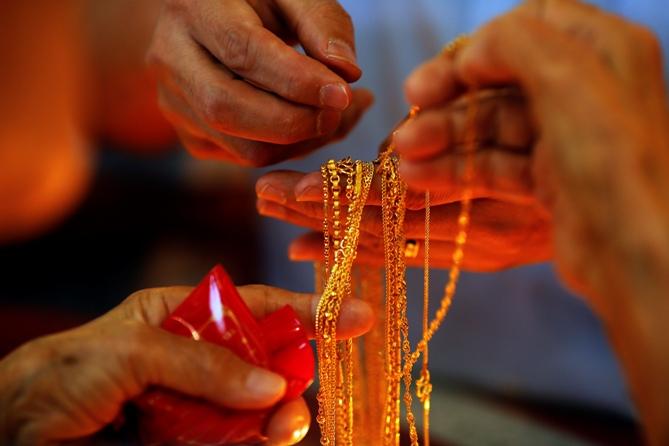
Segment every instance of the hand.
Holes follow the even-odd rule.
[[[464,268],[473,271],[493,271],[514,266],[520,263],[531,263],[547,260],[551,257],[548,233],[548,223],[542,210],[538,209],[533,199],[518,197],[512,204],[498,200],[486,190],[479,190],[472,213],[470,234],[463,263]],[[258,198],[257,206],[260,214],[282,220],[317,231],[323,231],[322,181],[320,173],[303,174],[298,172],[276,171],[265,175],[258,180],[256,187]],[[460,207],[458,202],[461,190],[452,187],[436,191],[431,195],[430,262],[433,267],[448,268],[452,267],[452,253],[457,232],[456,222]],[[383,265],[383,250],[380,182],[375,178],[370,191],[367,208],[363,212],[357,262],[364,264]],[[417,240],[419,247],[418,257],[406,259],[409,266],[422,266],[424,241],[424,193],[410,189],[406,202],[405,231],[407,238]],[[298,238],[290,245],[290,259],[301,261],[320,261],[323,256],[323,246],[322,233],[314,232]],[[342,219],[346,218],[345,208],[342,213]]]
[[[531,1],[483,28],[455,61],[439,56],[418,69],[406,82],[409,100],[424,109],[418,118],[397,131],[396,142],[403,159],[400,169],[406,181],[413,187],[439,191],[457,185],[462,172],[463,156],[457,149],[463,140],[462,120],[454,116],[452,100],[470,83],[483,89],[503,85],[516,85],[529,102],[526,106],[518,95],[508,95],[493,107],[483,105],[477,128],[483,128],[484,149],[475,155],[474,189],[507,198],[535,197],[554,222],[556,262],[564,277],[576,288],[593,290],[596,273],[593,268],[603,263],[592,261],[590,255],[603,256],[590,232],[592,222],[581,221],[582,217],[597,216],[602,230],[609,232],[611,215],[603,209],[602,191],[608,186],[593,187],[594,179],[605,176],[601,181],[611,181],[612,167],[627,169],[639,176],[641,172],[630,169],[635,163],[618,162],[612,155],[634,155],[640,160],[645,156],[658,160],[657,168],[665,166],[666,133],[660,130],[666,121],[665,99],[658,43],[647,30],[578,2],[557,0],[543,3]],[[491,39],[511,33],[513,25],[529,25],[523,39],[539,39],[532,46],[516,37],[507,44],[494,44]],[[585,71],[572,69],[571,64],[579,57],[584,58]],[[545,4],[543,20],[536,17],[537,5]],[[584,172],[585,161],[589,161],[592,172]],[[481,126],[489,115],[492,126]],[[523,59],[526,49],[535,59]],[[565,51],[553,48],[561,44],[567,45]],[[551,62],[540,57],[556,57]],[[619,183],[622,188],[629,187],[627,182]],[[627,173],[616,178],[627,178]]]
[[[446,105],[468,86],[476,85],[479,89],[509,87],[520,89],[528,105],[522,138],[527,143],[491,154],[481,151],[475,155],[477,165],[482,161],[490,175],[489,185],[502,191],[530,190],[550,215],[555,261],[562,278],[585,295],[602,320],[620,359],[651,444],[669,444],[669,352],[663,342],[669,308],[669,144],[667,102],[658,40],[648,30],[575,0],[529,1],[479,30],[453,61],[441,56],[425,65],[406,82],[409,98],[425,112],[398,134],[398,145],[404,158],[400,171],[409,184],[438,189],[440,179],[433,174],[443,169],[449,173],[460,163],[447,128],[442,125],[448,114]],[[509,135],[497,130],[493,146],[503,146]],[[435,135],[435,143],[418,143],[420,133]],[[412,144],[417,147],[414,159],[410,154]],[[505,121],[499,121],[498,130],[505,129]]]
[[[223,2],[212,0],[165,0],[148,58],[159,74],[159,99],[162,110],[177,130],[183,143],[194,156],[224,160],[244,165],[261,166],[302,155],[343,136],[351,129],[372,101],[371,93],[362,90],[352,91],[347,82],[356,81],[362,73],[356,63],[353,28],[350,18],[336,0],[230,0]],[[307,55],[301,54],[291,47],[299,43]]]
[[[93,434],[116,418],[124,403],[141,394],[148,386],[156,385],[206,400],[213,404],[233,408],[246,409],[270,407],[282,398],[286,383],[282,376],[246,363],[224,348],[205,342],[196,342],[167,332],[157,327],[187,296],[190,289],[181,287],[144,290],[136,293],[107,314],[79,328],[39,339],[24,345],[0,362],[0,443],[18,445],[50,444],[56,441],[72,440]],[[294,308],[312,336],[317,297],[263,286],[246,286],[237,288],[256,317],[261,317],[287,304]],[[267,427],[269,444],[292,444],[302,438],[295,438],[295,432],[305,433],[309,425],[310,415],[303,399],[299,399],[285,404],[275,412]],[[343,306],[339,329],[342,336],[357,336],[368,330],[373,322],[370,308],[362,301],[349,301]]]

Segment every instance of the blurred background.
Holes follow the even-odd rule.
[[[173,133],[156,108],[154,79],[142,63],[161,2],[153,0],[6,1],[0,3],[0,332],[0,357],[31,338],[80,324],[108,310],[138,288],[195,283],[216,263],[223,263],[237,284],[263,283],[300,291],[313,291],[313,266],[287,260],[287,244],[304,230],[257,216],[255,209],[254,179],[269,169],[251,170],[209,161],[196,161],[180,148]],[[634,413],[617,365],[598,322],[581,300],[567,293],[556,280],[550,265],[536,265],[493,274],[465,274],[447,322],[433,343],[432,361],[438,389],[433,405],[435,436],[456,444],[640,444]],[[353,17],[357,33],[358,59],[364,74],[359,84],[375,92],[376,104],[348,139],[305,158],[272,167],[311,171],[329,158],[346,156],[371,160],[379,142],[407,110],[401,83],[412,68],[438,52],[444,43],[517,4],[509,0],[347,0],[341,2]],[[667,48],[669,41],[669,11],[661,0],[603,0],[593,3],[653,27]],[[437,305],[447,273],[434,273],[432,302]],[[410,271],[410,296],[419,296],[421,271]],[[420,305],[413,305],[411,318],[419,328]]]

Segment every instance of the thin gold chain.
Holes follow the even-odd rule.
[[[412,368],[420,355],[426,351],[427,345],[441,325],[451,306],[453,297],[455,294],[464,256],[464,249],[467,239],[472,203],[471,180],[473,173],[473,154],[477,147],[476,134],[476,119],[478,112],[478,103],[476,99],[476,90],[472,89],[468,95],[468,104],[466,122],[467,132],[465,145],[466,153],[463,180],[464,184],[460,210],[457,221],[458,228],[452,258],[452,267],[449,273],[449,278],[439,308],[430,322],[427,331],[418,343],[416,348],[405,367]]]
[[[423,334],[415,349],[411,349],[407,311],[405,248],[404,226],[406,186],[399,176],[397,157],[393,154],[394,146],[391,141],[375,162],[381,179],[382,217],[385,273],[385,368],[386,398],[383,404],[383,421],[382,444],[386,446],[400,445],[400,382],[404,381],[404,401],[412,446],[418,446],[418,436],[411,404],[412,369],[422,354],[423,360],[420,378],[416,382],[416,393],[423,406],[424,426],[423,430],[424,444],[429,446],[430,384],[428,344],[442,323],[450,308],[460,274],[469,225],[471,209],[471,191],[470,187],[473,165],[471,153],[476,149],[476,131],[477,103],[474,88],[469,94],[466,120],[467,152],[464,177],[464,190],[457,222],[457,232],[452,258],[452,266],[440,305],[433,319],[429,322],[430,206],[432,201],[428,190],[425,194],[425,222],[423,296]],[[337,162],[331,160],[321,167],[323,185],[325,286],[317,308],[316,325],[320,387],[318,394],[319,407],[317,421],[321,429],[321,445],[332,446],[339,441],[348,446],[353,443],[353,382],[354,370],[352,341],[336,342],[336,326],[343,299],[352,295],[351,270],[356,256],[362,214],[375,170],[373,163],[353,162],[348,158]],[[341,224],[341,180],[346,177],[346,197],[349,202],[345,224]],[[466,42],[465,38],[459,38],[444,49],[446,55],[451,56]],[[334,248],[334,260],[330,268],[330,240]],[[419,110],[412,108],[408,119],[413,118]]]
[[[317,421],[321,429],[321,444],[325,446],[335,446],[337,429],[337,400],[338,373],[340,366],[337,353],[336,326],[339,316],[342,300],[350,283],[352,265],[355,258],[360,230],[360,222],[373,176],[374,168],[370,162],[361,165],[362,178],[356,180],[354,200],[350,202],[343,236],[337,246],[332,267],[316,312],[316,338],[318,354],[320,387],[317,398],[319,405]],[[339,185],[335,169],[331,169],[335,162],[328,162],[329,178],[335,189]],[[333,194],[333,206],[338,195]],[[335,226],[333,222],[333,235]]]
[[[428,330],[429,316],[430,252],[430,235],[431,213],[430,190],[425,191],[425,229],[424,244],[423,299],[422,331],[424,338]],[[428,346],[427,344],[423,355],[423,360],[420,378],[416,381],[416,389],[417,395],[423,406],[423,442],[424,446],[429,446],[430,442],[429,430],[430,428],[430,418],[431,396],[432,387],[429,370],[429,355]]]

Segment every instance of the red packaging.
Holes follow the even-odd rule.
[[[283,401],[294,399],[300,396],[314,379],[314,355],[298,316],[291,307],[286,306],[260,320],[255,319],[223,268],[217,264],[185,300],[160,326],[167,331],[199,341],[211,342],[230,349],[247,362],[267,368],[283,376],[287,381],[287,390]],[[224,445],[259,442],[264,441],[263,430],[273,409],[259,410],[236,410],[213,406],[201,400],[163,389],[149,390],[135,401],[141,412],[142,437],[146,444]]]

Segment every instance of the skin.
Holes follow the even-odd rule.
[[[245,362],[226,349],[206,342],[197,342],[171,334],[158,328],[163,319],[180,304],[190,291],[186,286],[144,290],[133,294],[120,305],[98,319],[72,330],[41,338],[25,344],[0,362],[0,442],[4,444],[25,445],[51,444],[90,436],[114,420],[125,402],[139,395],[151,385],[164,387],[205,400],[214,405],[243,409],[271,407],[282,398],[286,383],[281,376]],[[312,337],[318,297],[264,286],[252,285],[237,288],[240,294],[256,317],[261,317],[288,304],[293,306]],[[267,427],[268,444],[279,445],[293,444],[302,439],[294,433],[306,434],[311,418],[303,398],[285,404],[277,410]],[[372,311],[365,302],[351,301],[344,304],[338,329],[342,337],[353,337],[365,333],[373,323]]]
[[[532,263],[550,259],[550,247],[547,227],[541,210],[533,203],[510,205],[484,196],[477,200],[472,212],[472,225],[467,247],[467,254],[464,258],[464,267],[469,270],[490,272],[516,265],[519,261],[523,263]],[[277,171],[265,175],[257,182],[256,189],[258,197],[257,206],[260,214],[305,227],[313,231],[293,241],[289,249],[290,258],[297,261],[308,261],[321,260],[323,253],[323,241],[321,231],[323,224],[322,185],[320,173],[308,174],[289,171]],[[451,266],[451,258],[457,229],[455,224],[460,208],[458,201],[460,195],[448,190],[432,195],[430,242],[431,263],[434,267],[447,268]],[[380,184],[374,182],[363,216],[359,251],[356,259],[359,263],[379,266],[383,265],[383,247],[380,199]],[[424,230],[424,194],[413,190],[407,197],[408,209],[405,218],[406,237],[419,241],[419,251],[417,257],[406,259],[409,265],[422,266]],[[524,246],[533,246],[532,250],[523,250]],[[342,219],[346,218],[345,208],[342,212]]]
[[[478,30],[455,59],[439,56],[419,67],[405,82],[408,101],[421,107],[420,115],[397,132],[394,139],[401,158],[400,172],[418,198],[409,199],[411,209],[420,207],[420,190],[429,189],[439,204],[445,195],[456,201],[462,181],[464,118],[458,103],[469,87],[476,86],[481,95],[495,92],[491,105],[480,104],[476,123],[481,144],[474,156],[475,172],[473,182],[475,197],[471,232],[465,256],[465,267],[476,271],[489,269],[475,251],[478,232],[508,222],[506,233],[490,231],[491,237],[508,237],[510,251],[504,251],[499,267],[523,265],[529,257],[553,260],[561,277],[575,291],[585,297],[603,323],[622,365],[650,445],[669,444],[669,351],[664,344],[666,320],[669,314],[669,145],[667,103],[659,42],[649,30],[575,0],[529,1]],[[259,208],[262,213],[316,229],[318,202],[306,208],[299,198],[307,187],[309,199],[317,202],[319,178],[315,173],[290,182],[284,173],[275,173],[258,181]],[[434,222],[436,237],[453,237],[454,211],[447,215],[451,224]],[[318,258],[318,237],[309,242],[295,241],[306,257]],[[512,236],[526,231],[529,226],[542,236],[519,247],[521,238]],[[490,201],[496,202],[496,212],[489,220],[479,216]],[[498,245],[487,255],[499,258]],[[418,222],[409,220],[408,228],[417,228]],[[449,229],[440,235],[440,226]]]
[[[407,81],[406,88],[410,101],[424,108],[424,114],[397,134],[398,150],[404,158],[400,171],[411,186],[438,190],[445,187],[433,173],[451,169],[457,161],[448,128],[437,122],[448,122],[448,104],[467,84],[485,88],[509,84],[520,89],[527,101],[526,135],[518,140],[530,140],[521,157],[513,150],[499,150],[489,169],[493,177],[516,184],[511,188],[531,190],[539,205],[549,213],[554,261],[562,278],[585,297],[603,321],[624,370],[650,444],[669,444],[669,351],[664,344],[664,327],[669,310],[669,144],[667,103],[659,42],[648,30],[578,1],[555,0],[542,2],[532,1],[482,27],[455,59],[437,58],[420,67]],[[521,170],[532,174],[508,175],[510,163],[526,164]],[[419,133],[433,134],[437,143],[425,143]],[[491,156],[482,151],[474,156]]]
[[[349,16],[335,0],[302,1],[298,0],[228,0],[222,3],[216,0],[191,1],[185,0],[165,0],[147,59],[159,75],[159,103],[168,120],[174,125],[183,143],[194,156],[228,161],[243,165],[263,166],[305,154],[347,134],[373,100],[369,91],[352,91],[348,83],[360,78],[361,71],[356,62],[353,27]],[[299,54],[292,46],[300,44],[306,54]]]

